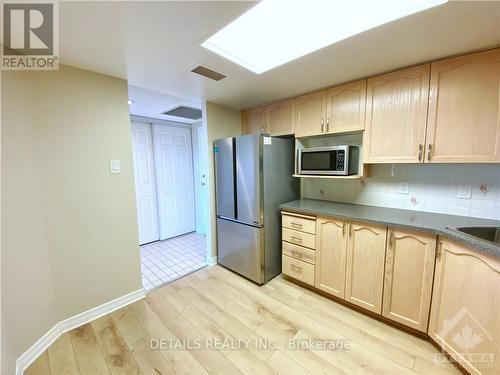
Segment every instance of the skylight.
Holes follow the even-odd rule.
[[[362,32],[406,16],[447,2],[447,0],[264,0],[202,43],[202,46],[258,74],[262,73],[317,50]]]

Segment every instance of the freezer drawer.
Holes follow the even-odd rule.
[[[263,252],[263,228],[251,226],[224,219],[217,218],[218,263],[260,284],[265,282],[264,275]]]

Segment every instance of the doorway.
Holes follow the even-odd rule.
[[[204,225],[197,224],[197,217],[205,213],[199,211],[205,209],[198,203],[205,199],[204,179],[205,171],[202,160],[204,155],[200,151],[199,128],[188,124],[175,123],[168,121],[141,121],[133,119],[131,124],[134,164],[138,226],[143,282],[144,289],[149,290],[174,280],[205,266],[206,262],[207,243]]]

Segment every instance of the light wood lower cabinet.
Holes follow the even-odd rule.
[[[385,267],[385,274],[382,316],[426,333],[428,322],[432,290],[436,241],[436,236],[397,230],[389,228]]]
[[[447,352],[468,371],[472,374],[500,374],[500,261],[478,253],[456,243],[443,239],[438,246],[438,254],[436,260],[435,275],[430,323],[428,332],[431,338]]]
[[[332,219],[318,218],[316,222],[316,257],[315,280],[315,287],[339,298],[344,298],[345,276],[347,241],[346,233],[347,229],[347,223],[339,220]]]
[[[349,234],[347,252],[346,285],[345,290],[345,299],[349,302],[364,308],[370,311],[380,314],[382,306],[382,299],[386,242],[386,236],[387,228],[384,226],[379,226],[354,223],[349,223]]]
[[[314,265],[304,262],[283,254],[282,257],[282,272],[287,275],[307,284],[314,285]]]

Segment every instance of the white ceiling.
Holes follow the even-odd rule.
[[[260,75],[255,74],[224,59],[201,47],[201,42],[256,3],[236,1],[137,2],[60,2],[60,61],[65,64],[125,79],[134,86],[196,101],[208,100],[236,108],[246,108],[273,100],[292,96],[327,86],[454,54],[500,45],[500,2],[459,1],[446,4],[405,18],[363,33],[308,55]],[[228,76],[217,83],[189,72],[200,62]],[[153,110],[169,106],[167,102]]]
[[[201,120],[192,120],[184,118],[161,114],[180,105],[181,105],[202,110],[202,105],[201,101],[194,99],[189,99],[143,88],[131,85],[128,86],[129,97],[133,102],[129,106],[129,110],[132,115],[179,122],[190,124],[200,121]]]

